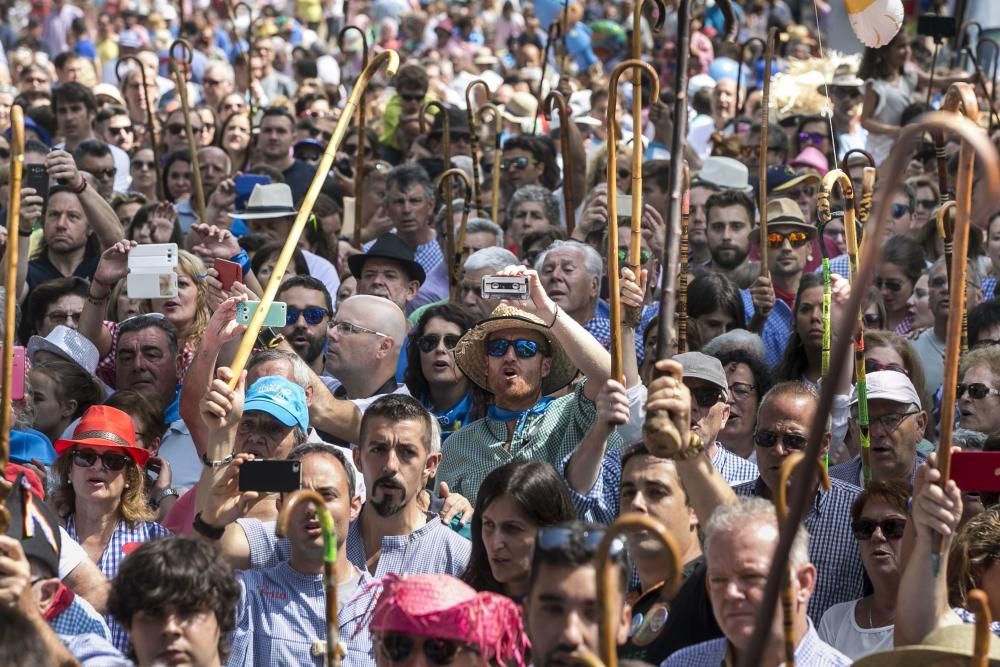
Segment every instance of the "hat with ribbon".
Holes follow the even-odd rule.
[[[347,260],[351,273],[356,279],[360,279],[364,265],[368,259],[375,258],[394,260],[403,264],[410,279],[418,281],[422,285],[427,277],[422,266],[414,260],[413,252],[409,248],[396,234],[388,232],[378,237],[365,253],[352,255]]]
[[[150,452],[135,445],[135,430],[131,417],[126,413],[113,407],[102,405],[94,405],[86,410],[74,430],[72,438],[57,440],[54,445],[57,454],[62,455],[76,446],[95,447],[111,449],[119,449],[140,467],[144,466],[150,457]]]
[[[521,126],[534,121],[537,111],[537,99],[530,93],[523,91],[513,93],[506,103],[500,107],[502,117],[506,120]]]
[[[48,352],[74,363],[92,376],[96,371],[99,360],[99,352],[94,344],[87,338],[75,330],[63,325],[57,325],[45,337],[34,335],[29,339],[26,351],[29,359],[36,363],[35,356],[37,352]]]
[[[256,219],[282,218],[297,215],[297,210],[294,205],[291,188],[285,183],[256,184],[248,199],[245,210],[227,214],[230,218],[246,220]]]

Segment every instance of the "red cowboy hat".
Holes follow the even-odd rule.
[[[73,438],[57,440],[54,445],[57,454],[61,455],[76,445],[120,449],[140,467],[144,466],[150,457],[150,452],[135,445],[135,430],[130,416],[124,412],[110,406],[94,405],[85,411],[73,433]]]

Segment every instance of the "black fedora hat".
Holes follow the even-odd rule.
[[[403,264],[411,280],[417,280],[422,286],[426,277],[423,267],[415,261],[413,253],[405,243],[395,234],[390,232],[379,236],[366,253],[353,255],[348,258],[348,265],[353,276],[359,280],[365,263],[369,258],[379,258],[397,261]]]
[[[465,111],[453,106],[446,106],[449,122],[450,137],[463,136],[470,136],[470,128],[467,114]],[[439,139],[443,136],[444,130],[444,113],[439,111],[435,115],[431,128],[428,134],[428,138]]]

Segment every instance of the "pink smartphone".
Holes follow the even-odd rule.
[[[12,374],[12,400],[23,400],[25,395],[25,378],[26,374],[25,353],[25,348],[22,346],[15,346],[13,350],[12,361],[13,361]],[[0,346],[1,351],[3,346]]]

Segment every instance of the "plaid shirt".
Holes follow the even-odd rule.
[[[122,560],[125,556],[124,548],[129,544],[142,543],[171,535],[172,533],[158,523],[148,521],[129,526],[125,521],[119,521],[97,565],[109,581],[113,581],[117,574]],[[109,615],[105,615],[111,634],[111,640],[114,646],[125,655],[129,654],[131,646],[127,631]],[[65,530],[76,541],[81,542],[75,528],[74,514],[69,514],[65,521]]]
[[[846,667],[853,664],[852,660],[821,640],[810,620],[808,630],[797,646],[795,652],[795,664],[811,667]],[[661,663],[661,667],[718,667],[725,664],[727,653],[727,639],[723,637],[690,646],[674,653]]]
[[[236,616],[236,627],[232,636],[232,650],[226,665],[242,667],[269,665],[323,666],[325,655],[312,652],[314,647],[326,646],[326,597],[322,574],[302,574],[285,562],[272,568],[238,572],[241,594]],[[340,640],[347,646],[347,655],[343,663],[346,667],[375,667],[375,661],[370,634],[363,622],[370,606],[374,604],[374,579],[361,569],[353,599],[345,600],[338,596],[338,613]]]
[[[91,634],[96,635],[109,642],[111,641],[111,632],[103,617],[82,597],[75,595],[70,605],[60,613],[48,622],[53,630],[57,635],[68,636]]]
[[[859,486],[863,484],[862,463],[860,454],[852,459],[843,463],[830,467],[828,473],[831,479],[838,479],[852,485]],[[913,468],[910,473],[908,481],[912,485],[916,470],[926,459],[927,455],[917,451],[916,452]]]
[[[584,326],[597,340],[601,341],[605,348],[610,350],[610,304],[604,300],[599,300],[595,312],[595,317]],[[659,314],[659,300],[643,306],[640,323],[635,333],[636,350],[637,360],[639,364],[643,363],[645,350],[642,343],[646,329],[650,321]],[[594,329],[590,329],[593,323]],[[606,337],[607,342],[603,342]]]
[[[858,599],[864,595],[863,568],[857,543],[851,529],[851,505],[862,489],[837,479],[831,479],[831,490],[819,490],[804,519],[804,524],[809,534],[809,558],[818,571],[817,583],[808,605],[809,618],[818,621],[828,608],[838,603]],[[769,497],[770,493],[763,481],[759,479],[732,487],[736,494],[743,497]]]
[[[732,486],[754,480],[758,477],[759,471],[756,462],[745,459],[725,448],[723,444],[717,441],[715,454],[712,458],[712,464],[722,477]]]
[[[437,474],[437,482],[447,482],[451,491],[463,495],[474,505],[479,488],[486,476],[494,469],[512,461],[545,461],[556,467],[573,451],[597,419],[596,405],[582,393],[587,381],[583,379],[572,394],[553,400],[542,413],[527,415],[523,425],[509,441],[507,423],[493,420],[488,417],[475,421],[449,436],[443,447],[443,455]],[[608,439],[608,451],[613,452],[621,446],[621,436],[614,432]]]
[[[97,634],[89,633],[85,634],[58,635],[60,640],[71,654],[82,667],[135,667],[134,663],[114,648],[108,640]]]
[[[982,301],[985,302],[993,299],[995,295],[997,280],[997,276],[986,276],[983,280],[981,285],[982,295]]]
[[[789,339],[794,330],[794,312],[784,301],[777,299],[774,306],[765,323],[762,334],[762,339],[765,351],[765,359],[768,366],[773,369],[780,363]],[[740,291],[744,307],[746,320],[748,324],[753,318],[755,311],[749,289]]]

